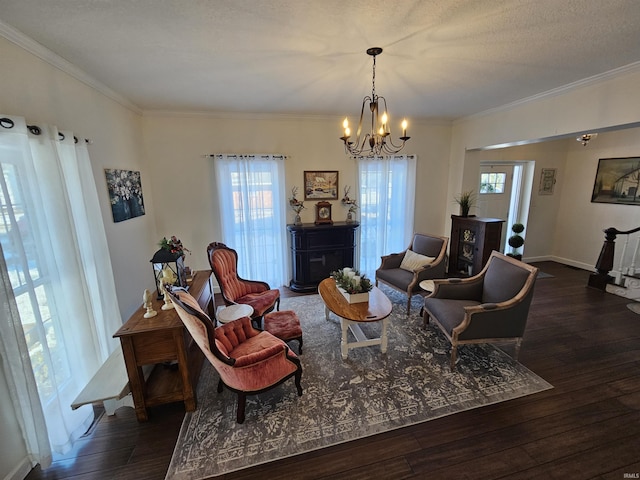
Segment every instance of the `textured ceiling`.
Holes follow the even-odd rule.
[[[413,117],[457,118],[503,105],[640,61],[640,0],[151,0],[0,0],[0,21],[39,43],[144,110],[356,115],[363,96],[371,91],[371,58],[365,52],[368,47],[379,46],[385,50],[377,59],[376,92],[386,97],[392,114]]]

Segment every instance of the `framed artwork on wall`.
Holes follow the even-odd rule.
[[[338,199],[338,171],[304,171],[304,200],[313,200],[317,199],[322,200],[334,200]]]
[[[115,169],[105,169],[105,174],[114,223],[123,221],[140,216],[145,214],[140,172],[134,171]]]
[[[556,168],[543,168],[541,172],[540,182],[539,187],[539,195],[552,195],[553,193],[556,180]]]
[[[611,158],[599,159],[591,200],[592,203],[602,203],[632,205],[640,205],[640,157],[626,157],[624,158]]]

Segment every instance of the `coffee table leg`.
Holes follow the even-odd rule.
[[[387,317],[382,320],[381,347],[381,352],[386,354],[388,342],[387,329],[389,321],[389,317]]]
[[[325,305],[325,316],[326,320],[329,320],[330,312],[329,308]]]
[[[348,329],[349,325],[349,322],[343,318],[341,318],[341,328],[342,332],[341,345],[342,360],[346,360],[348,355],[347,334]]]

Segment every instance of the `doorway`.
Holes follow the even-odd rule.
[[[507,242],[513,224],[518,223],[526,224],[528,216],[529,201],[528,200],[531,190],[532,175],[525,174],[534,170],[534,161],[520,162],[513,162],[481,162],[478,184],[478,201],[477,212],[480,217],[497,218],[504,220],[500,245],[502,252],[508,253],[510,249]]]

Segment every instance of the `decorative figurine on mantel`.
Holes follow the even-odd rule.
[[[289,203],[292,208],[296,214],[294,221],[294,225],[298,226],[303,224],[302,223],[300,215],[301,210],[305,208],[303,201],[297,199],[296,197],[298,189],[294,186],[292,189],[291,197],[289,199]]]
[[[351,199],[348,195],[350,190],[350,186],[344,186],[344,195],[341,201],[342,204],[349,207],[346,220],[347,223],[353,223],[354,219],[354,215],[357,210],[358,206],[355,199]]]
[[[153,310],[152,301],[152,296],[150,290],[146,289],[145,288],[143,295],[143,305],[146,309],[146,313],[144,314],[144,318],[151,318],[157,315],[157,311]]]
[[[164,300],[164,304],[161,306],[162,310],[169,310],[175,308],[169,297],[166,290],[166,285],[174,285],[177,279],[176,275],[169,267],[165,267],[162,272],[161,282]]]

